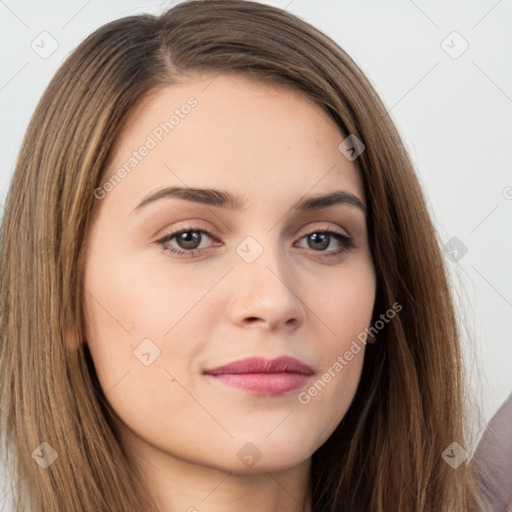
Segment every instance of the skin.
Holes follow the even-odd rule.
[[[86,338],[102,388],[119,419],[119,436],[162,511],[298,511],[311,509],[308,484],[311,455],[326,441],[346,412],[356,392],[362,369],[364,348],[306,404],[298,402],[298,394],[310,388],[370,323],[375,297],[376,278],[368,244],[365,212],[346,203],[298,214],[290,210],[297,200],[344,189],[365,203],[363,187],[356,166],[337,149],[345,137],[321,108],[299,93],[283,87],[259,84],[237,75],[197,76],[155,92],[135,109],[115,145],[109,173],[114,173],[163,121],[193,95],[199,104],[119,183],[97,203],[88,240],[85,274],[87,327]],[[225,385],[203,375],[203,370],[251,356],[277,357],[290,354],[312,367],[314,374],[302,388],[277,396],[264,396]],[[220,189],[239,196],[245,205],[241,210],[205,205],[178,198],[161,199],[133,212],[139,203],[151,193],[166,186]],[[177,238],[159,243],[167,234],[192,228],[210,231],[201,240],[198,253],[189,258],[164,251],[163,246],[186,250]],[[355,246],[338,256],[327,256],[344,245],[331,235],[327,249],[312,245],[310,235],[328,228],[353,238]],[[264,251],[250,264],[236,252],[237,246],[250,235]],[[160,349],[160,355],[146,366],[133,353],[145,338]],[[249,455],[261,457],[252,467],[236,455],[249,442]],[[157,354],[150,343],[144,353]],[[244,247],[255,254],[253,245]]]

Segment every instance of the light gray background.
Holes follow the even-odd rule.
[[[414,1],[326,1],[286,0],[265,2],[283,8],[309,22],[333,38],[363,68],[390,111],[413,157],[443,244],[455,237],[468,249],[456,262],[446,252],[461,315],[470,329],[463,335],[474,395],[482,408],[484,421],[488,421],[512,390],[512,29],[512,0],[470,2]],[[108,21],[143,12],[158,13],[177,2],[144,2],[133,0],[84,0],[32,2],[25,0],[0,0],[1,65],[0,88],[2,159],[0,179],[0,205],[3,205],[23,135],[37,102],[57,68],[84,37]],[[37,54],[51,50],[52,37],[59,46],[50,56]]]

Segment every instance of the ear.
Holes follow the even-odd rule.
[[[370,344],[376,343],[378,340],[377,341],[377,336],[373,334],[370,332],[369,331],[366,340],[367,343]]]

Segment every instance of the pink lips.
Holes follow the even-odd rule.
[[[309,366],[295,358],[287,356],[283,356],[270,360],[263,358],[250,358],[233,362],[223,366],[203,371],[210,377],[229,386],[241,388],[259,395],[281,395],[299,388],[303,386],[314,372]]]

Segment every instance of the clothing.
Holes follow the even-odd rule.
[[[483,490],[483,497],[488,501],[491,512],[512,512],[512,393],[490,421],[479,442],[473,458],[474,466],[481,486]]]

